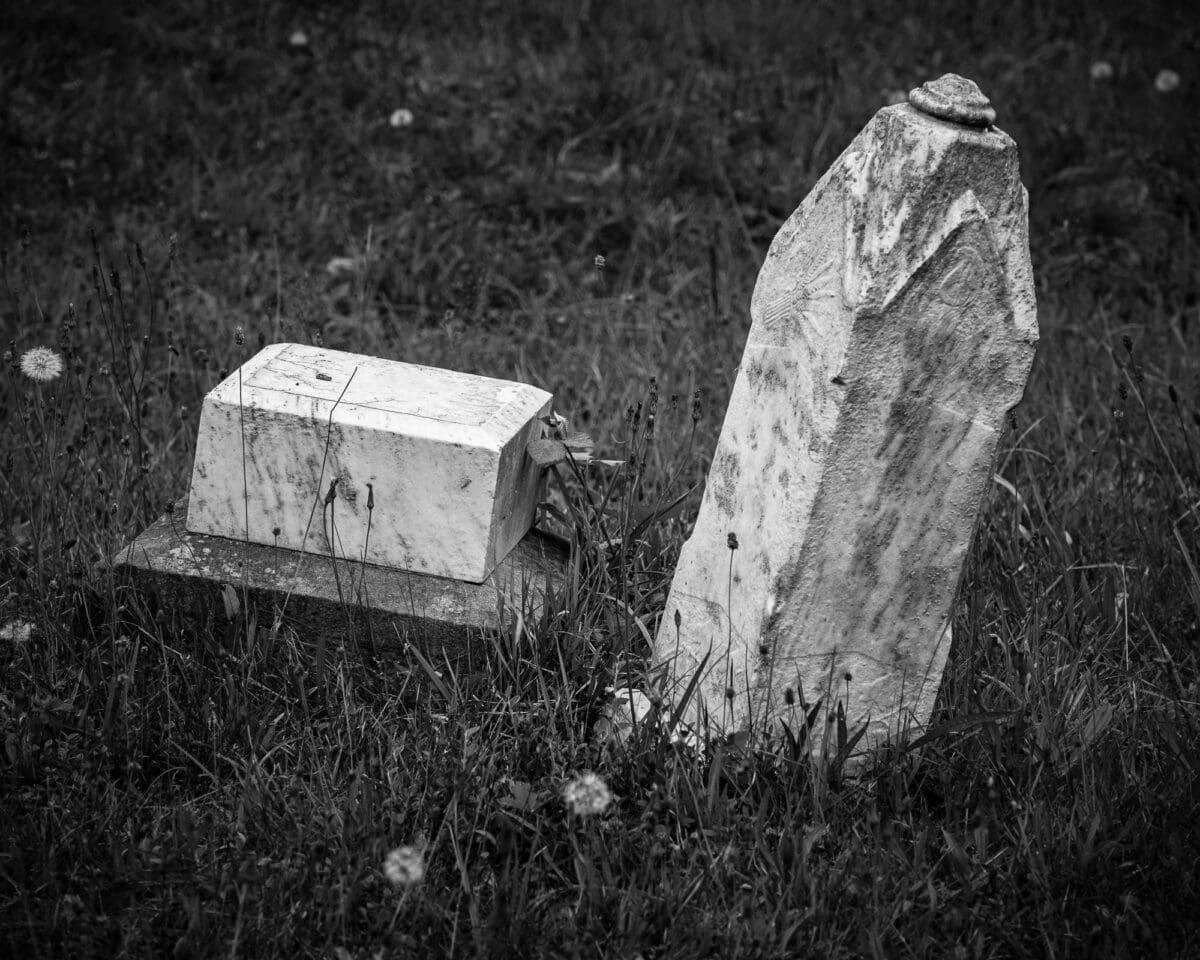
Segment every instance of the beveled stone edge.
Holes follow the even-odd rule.
[[[207,592],[213,607],[220,606],[220,589],[225,583],[261,602],[281,603],[286,616],[293,596],[301,607],[328,607],[331,615],[347,609],[383,626],[398,624],[402,633],[435,638],[444,646],[460,647],[472,637],[501,628],[501,611],[543,605],[566,585],[570,550],[561,538],[532,528],[486,580],[477,584],[359,562],[188,532],[185,527],[188,497],[184,496],[166,513],[114,555],[98,562],[94,568],[99,575],[123,577],[135,585],[178,598],[188,595],[193,606],[197,597]],[[366,588],[367,605],[344,597],[358,593],[347,588],[360,581]],[[320,625],[302,622],[287,621],[302,639]],[[330,564],[339,572],[337,579],[320,571],[332,572]]]

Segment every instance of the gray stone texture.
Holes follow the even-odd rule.
[[[569,553],[563,541],[531,529],[483,583],[478,584],[186,531],[188,502],[186,497],[113,558],[110,570],[117,584],[126,584],[203,628],[206,623],[225,621],[225,591],[231,587],[240,606],[248,600],[257,607],[258,625],[270,628],[282,612],[281,625],[306,643],[350,641],[379,653],[395,653],[410,642],[434,663],[462,660],[487,631],[497,630],[520,610],[540,615],[548,596],[562,590]]]
[[[655,663],[666,670],[668,699],[676,699],[708,656],[687,716],[723,733],[803,728],[803,708],[821,699],[825,709],[808,743],[813,752],[827,749],[826,720],[841,702],[851,729],[869,724],[861,748],[928,724],[949,648],[954,597],[987,489],[1004,420],[1022,395],[1037,341],[1036,307],[1028,247],[1026,193],[1019,179],[1016,144],[989,121],[986,108],[969,102],[972,124],[937,118],[906,103],[881,110],[847,148],[778,233],[762,268],[751,304],[752,324],[694,531],[682,551],[655,646]],[[963,90],[961,78],[945,78],[923,88],[934,102]]]

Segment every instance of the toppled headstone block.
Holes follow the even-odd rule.
[[[704,670],[693,699],[701,719],[720,732],[779,730],[780,720],[801,736],[806,712],[820,700],[824,711],[807,739],[812,751],[827,749],[826,724],[841,706],[851,729],[867,724],[863,748],[928,723],[950,645],[950,623],[956,589],[988,486],[1004,418],[1022,396],[1038,336],[1027,232],[1027,196],[1019,178],[1016,144],[992,124],[995,114],[974,83],[949,74],[911,94],[909,103],[882,109],[826,173],[775,238],[759,277],[751,305],[753,321],[694,531],[682,551],[655,646],[655,662],[666,669],[668,697],[679,698],[696,671]]]
[[[531,528],[543,474],[525,453],[526,444],[543,436],[552,395],[529,385],[297,344],[274,344],[261,351],[204,397],[190,492],[187,531],[373,564],[474,583],[482,583]]]

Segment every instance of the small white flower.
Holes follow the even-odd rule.
[[[328,261],[325,267],[326,272],[332,276],[337,277],[353,274],[357,267],[357,262],[356,258],[350,257],[334,257]]]
[[[1159,70],[1154,82],[1155,89],[1160,93],[1169,93],[1177,89],[1181,82],[1179,74],[1173,70],[1167,69]]]
[[[1105,60],[1099,60],[1092,63],[1089,71],[1091,80],[1095,82],[1105,82],[1111,80],[1114,76],[1114,69],[1111,63]]]
[[[389,123],[392,128],[402,128],[410,126],[414,121],[414,115],[411,110],[404,108],[398,108],[392,112],[389,118]]]
[[[564,800],[573,813],[582,817],[603,813],[614,799],[605,782],[596,773],[585,771],[567,784],[563,791]]]
[[[298,29],[293,31],[289,38],[289,45],[293,47],[305,47],[309,44],[309,40],[306,34],[303,30]]]
[[[602,270],[606,265],[606,257],[602,254],[597,254],[594,259],[594,265],[598,270]]]
[[[414,846],[403,846],[390,851],[384,861],[383,871],[388,880],[394,885],[400,887],[407,887],[418,883],[423,879],[425,870],[422,849]]]
[[[63,365],[61,357],[54,351],[46,347],[38,346],[27,351],[21,356],[20,366],[23,374],[31,379],[40,382],[48,382],[54,380],[62,373]]]
[[[0,627],[0,640],[10,641],[14,643],[27,643],[31,637],[33,626],[30,622],[21,620],[14,620]]]

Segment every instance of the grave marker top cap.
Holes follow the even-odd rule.
[[[996,118],[996,113],[989,100],[973,81],[953,73],[949,73],[910,91],[908,100],[911,105],[929,116],[969,126],[985,128],[994,125]]]

